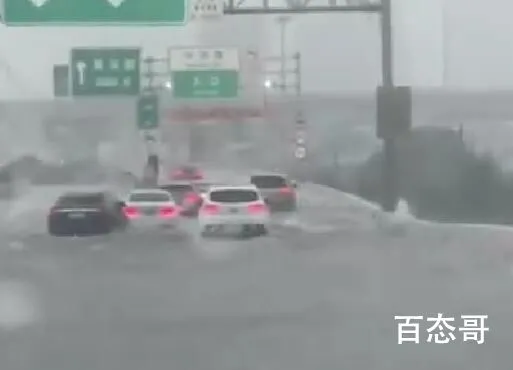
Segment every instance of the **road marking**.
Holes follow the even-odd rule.
[[[93,251],[101,251],[105,249],[105,245],[103,244],[94,244],[90,246],[90,249]]]
[[[41,310],[34,289],[25,283],[16,281],[5,281],[0,283],[0,329],[8,330],[10,331],[19,329],[33,324],[39,320],[41,315]]]
[[[25,249],[25,247],[26,247],[24,243],[20,241],[10,241],[8,245],[9,249],[17,251],[21,251]]]

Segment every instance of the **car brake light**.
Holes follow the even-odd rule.
[[[289,187],[284,187],[280,188],[280,190],[281,195],[282,194],[291,195],[293,194],[293,189]]]
[[[190,192],[185,195],[183,203],[189,205],[190,205],[194,204],[200,200],[200,196],[193,192]]]
[[[124,213],[127,218],[135,218],[139,216],[139,212],[137,208],[135,207],[124,207],[123,210]]]
[[[219,206],[218,206],[214,204],[205,204],[201,209],[202,213],[211,214],[217,214],[219,211]]]
[[[164,207],[160,208],[159,213],[160,217],[167,218],[176,216],[177,210],[175,207],[170,207]]]
[[[251,213],[262,213],[267,211],[268,210],[267,206],[263,203],[256,203],[248,205],[248,211]]]

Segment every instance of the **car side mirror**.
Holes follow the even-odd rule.
[[[298,185],[296,181],[292,181],[291,184],[292,187],[296,189],[298,188]]]
[[[126,205],[127,204],[123,201],[118,201],[117,203],[120,208],[124,208]]]

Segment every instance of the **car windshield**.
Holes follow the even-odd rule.
[[[170,201],[171,198],[169,194],[162,192],[136,192],[138,193],[134,193],[130,194],[129,198],[129,202],[166,202]]]
[[[251,179],[251,183],[257,187],[260,188],[264,189],[275,188],[280,188],[286,186],[286,181],[283,177],[279,176],[252,176]]]
[[[226,190],[217,190],[210,193],[210,200],[214,202],[225,203],[251,202],[259,200],[258,194],[254,191],[250,190],[238,189],[228,189]]]

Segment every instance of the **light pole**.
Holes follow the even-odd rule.
[[[290,16],[283,15],[279,17],[278,16],[277,21],[280,26],[280,88],[282,92],[286,92],[287,82],[287,74],[286,69],[287,65],[286,42],[286,35],[287,27],[291,19]]]
[[[442,79],[443,79],[442,83],[444,88],[448,87],[449,83],[449,46],[450,46],[448,37],[449,37],[448,27],[447,12],[447,5],[445,0],[442,0],[442,37],[443,47],[442,54],[443,52]]]

